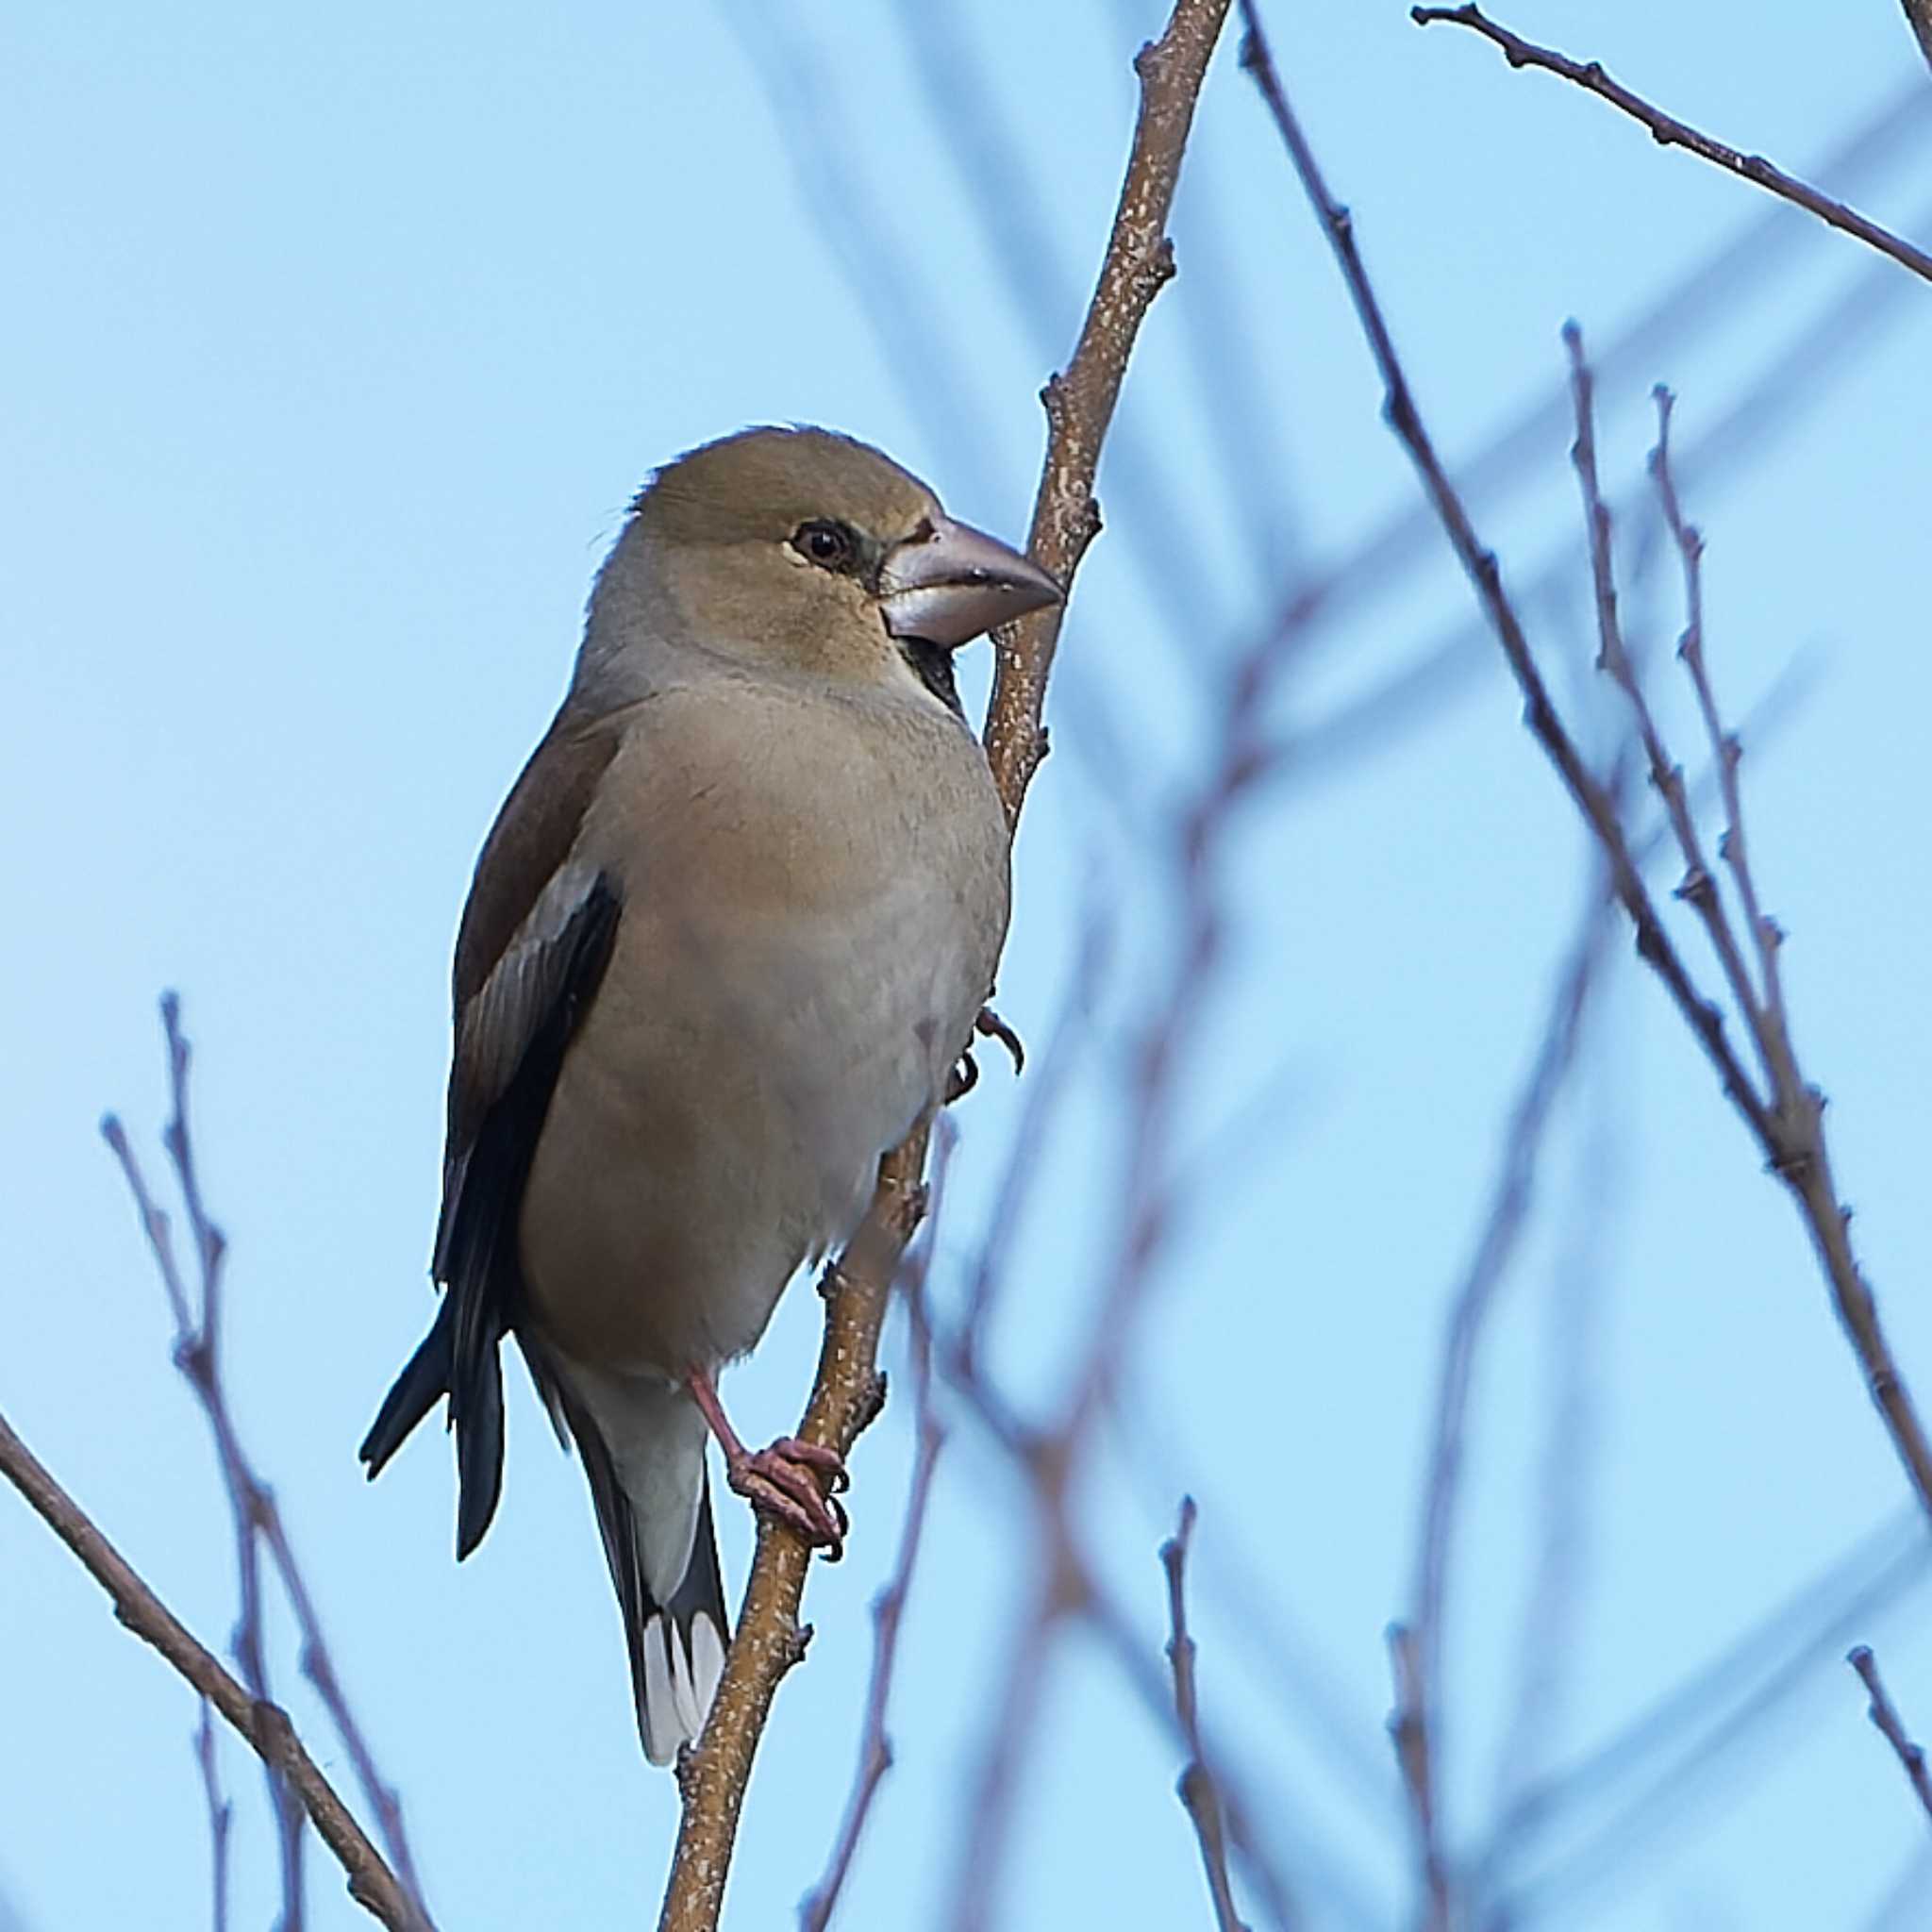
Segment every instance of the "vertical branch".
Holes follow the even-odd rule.
[[[1029,539],[1029,555],[1068,587],[1098,525],[1092,493],[1100,453],[1141,322],[1174,266],[1164,228],[1200,89],[1229,0],[1177,0],[1166,30],[1136,58],[1142,93],[1124,185],[1094,297],[1068,368],[1047,385],[1048,446]],[[795,1535],[762,1522],[742,1609],[709,1719],[682,1773],[680,1831],[659,1922],[660,1932],[711,1932],[718,1923],[746,1785],[778,1683],[804,1650],[798,1619],[809,1553]],[[847,1451],[882,1399],[874,1363],[891,1279],[922,1212],[926,1130],[923,1127],[882,1163],[879,1188],[863,1227],[826,1277],[827,1316],[817,1375],[799,1435]],[[998,668],[986,729],[989,761],[1012,827],[1044,751],[1043,705],[1061,618],[1056,608],[1009,626],[997,639]]]
[[[1175,271],[1166,225],[1206,70],[1228,11],[1228,0],[1177,0],[1163,35],[1143,46],[1134,61],[1141,87],[1140,110],[1108,249],[1073,358],[1043,391],[1050,439],[1029,533],[1028,555],[1066,584],[1101,525],[1092,487],[1134,341],[1155,297]],[[1042,719],[1046,687],[1064,615],[1064,606],[1035,613],[997,634],[998,672],[985,734],[990,763],[1014,826],[1029,784],[1046,752]]]

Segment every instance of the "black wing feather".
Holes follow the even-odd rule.
[[[599,874],[558,939],[557,988],[503,1093],[490,1106],[472,1144],[454,1159],[445,1189],[432,1273],[446,1290],[435,1323],[391,1390],[359,1452],[372,1478],[444,1392],[449,1394],[449,1419],[457,1436],[459,1488],[458,1556],[468,1556],[489,1525],[500,1496],[503,1456],[502,1337],[516,1327],[525,1299],[518,1235],[524,1191],[564,1055],[608,966],[619,922],[620,903],[608,877]]]

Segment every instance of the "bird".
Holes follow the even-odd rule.
[[[931,489],[873,446],[826,428],[763,425],[721,438],[666,463],[641,491],[594,583],[568,691],[486,837],[458,930],[441,1201],[430,1273],[441,1294],[432,1326],[391,1387],[358,1453],[372,1479],[441,1400],[456,1440],[458,1560],[484,1537],[501,1494],[505,1422],[500,1344],[513,1337],[559,1437],[582,1460],[623,1621],[641,1740],[652,1763],[670,1764],[702,1732],[730,1639],[709,1495],[708,1438],[719,1442],[730,1489],[836,1557],[846,1526],[838,1453],[787,1437],[753,1453],[735,1431],[717,1392],[720,1371],[758,1343],[787,1284],[851,1236],[869,1203],[880,1157],[940,1106],[990,993],[1009,915],[1008,833],[1002,803],[955,687],[953,651],[998,625],[1061,601],[1061,585],[1019,551],[946,514]]]

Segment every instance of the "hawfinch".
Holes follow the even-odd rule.
[[[718,1372],[757,1344],[788,1281],[853,1232],[870,1198],[879,1157],[940,1103],[989,991],[1008,918],[1008,839],[1001,802],[954,688],[952,650],[996,625],[1060,599],[1057,583],[1014,550],[948,517],[928,488],[873,448],[822,429],[763,427],[723,439],[671,462],[641,494],[595,584],[568,695],[504,805],[483,848],[458,937],[442,1202],[431,1272],[443,1291],[434,1325],[395,1383],[359,1452],[373,1476],[442,1396],[457,1438],[459,1557],[485,1534],[500,1492],[504,1429],[499,1342],[513,1334],[552,1417],[580,1451],[623,1615],[641,1734],[649,1758],[666,1764],[700,1731],[722,1671],[728,1626],[707,1486],[707,1435],[718,1438],[731,1488],[823,1545],[838,1546],[837,1456],[789,1438],[751,1454],[719,1405]]]

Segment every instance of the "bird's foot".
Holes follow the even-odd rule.
[[[974,1031],[976,1037],[997,1040],[1009,1054],[1016,1075],[1023,1072],[1025,1058],[1024,1044],[1016,1031],[989,1005],[981,1008],[974,1022]],[[942,1104],[949,1106],[972,1091],[978,1082],[979,1071],[970,1041],[950,1074]]]
[[[726,1460],[729,1488],[748,1501],[756,1510],[788,1525],[810,1547],[825,1549],[828,1560],[840,1560],[850,1520],[835,1497],[850,1483],[843,1459],[835,1449],[785,1436],[758,1453],[742,1451]],[[829,1477],[830,1495],[820,1478]]]

